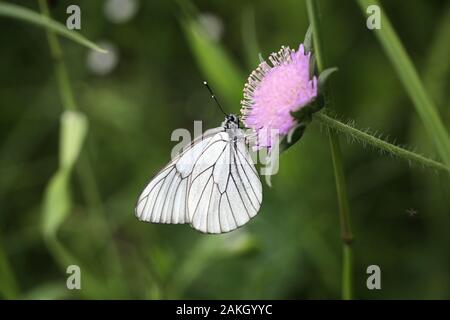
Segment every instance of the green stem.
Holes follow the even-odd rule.
[[[342,298],[347,300],[352,298],[352,265],[351,242],[353,238],[350,225],[349,208],[344,172],[342,162],[342,155],[338,137],[335,131],[330,130],[328,132],[332,157],[339,207],[339,213],[341,228],[341,235],[343,242],[343,254],[342,277]],[[306,3],[308,15],[313,31],[314,52],[319,73],[326,68],[325,60],[320,35],[320,23],[318,3],[314,0],[307,0]]]
[[[353,237],[351,230],[349,214],[349,207],[345,176],[343,171],[342,156],[338,136],[332,131],[328,131],[334,171],[336,186],[339,209],[340,226],[341,230],[341,236],[343,243],[342,280],[342,297],[344,300],[348,300],[352,299],[352,263],[351,244]]]
[[[444,164],[411,151],[387,142],[367,132],[362,131],[356,128],[351,124],[342,122],[330,116],[323,112],[319,112],[313,115],[314,119],[324,125],[331,130],[345,134],[349,137],[365,144],[371,145],[375,148],[411,162],[416,163],[428,168],[445,171],[450,173],[450,167]]]
[[[351,244],[349,243],[344,243],[343,246],[343,259],[342,280],[343,284],[344,284],[342,288],[342,293],[343,299],[347,300],[351,300],[352,298],[352,255]]]

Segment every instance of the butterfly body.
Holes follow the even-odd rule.
[[[262,199],[262,186],[249,152],[244,131],[239,126],[239,118],[230,113],[220,127],[209,130],[191,144],[177,156],[151,180],[139,197],[135,211],[136,215],[140,220],[155,223],[169,223],[173,224],[188,223],[196,230],[206,233],[222,233],[231,231],[245,224],[258,213]]]

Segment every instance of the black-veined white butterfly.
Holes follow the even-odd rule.
[[[224,121],[220,127],[208,130],[200,137],[196,139],[157,174],[148,184],[139,197],[135,210],[136,216],[142,221],[156,223],[179,224],[189,224],[195,229],[205,233],[223,233],[231,231],[245,224],[258,213],[262,199],[262,185],[249,152],[249,147],[245,132],[239,126],[239,118],[235,115],[231,114],[226,116]]]

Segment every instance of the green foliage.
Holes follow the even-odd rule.
[[[345,177],[342,157],[342,153],[337,133],[329,130],[328,135],[333,166],[337,197],[339,206],[338,209],[339,214],[341,235],[343,243],[342,270],[342,298],[346,300],[351,299],[353,294],[352,281],[352,262],[351,243],[353,239],[350,224],[350,207],[347,192],[346,178]],[[323,49],[321,21],[318,2],[314,0],[306,0],[308,15],[311,25],[315,56],[317,60],[317,67],[319,75],[318,84],[320,92],[325,92],[326,79],[338,68],[328,68],[325,61],[325,53]]]
[[[238,111],[244,80],[258,62],[259,50],[264,57],[284,44],[297,48],[309,23],[304,2],[286,1],[275,6],[269,1],[245,1],[238,6],[233,3],[196,1],[197,10],[186,11],[168,1],[140,1],[139,13],[125,24],[112,24],[104,14],[103,2],[85,0],[76,2],[82,9],[82,35],[91,40],[106,39],[118,47],[118,67],[104,77],[93,74],[86,63],[87,47],[76,41],[62,41],[58,49],[57,37],[66,37],[50,24],[24,24],[0,13],[3,46],[0,56],[0,119],[0,298],[67,299],[137,298],[142,299],[182,298],[199,299],[341,298],[341,278],[352,280],[353,298],[448,299],[450,282],[448,250],[450,221],[448,174],[380,156],[357,143],[342,143],[341,148],[348,195],[352,211],[352,229],[357,237],[351,251],[341,248],[336,190],[326,134],[328,129],[353,142],[355,138],[388,153],[408,152],[397,157],[409,160],[420,153],[435,155],[432,140],[411,106],[410,92],[401,90],[406,83],[378,46],[355,2],[321,0],[321,33],[329,64],[340,70],[329,79],[333,90],[328,97],[344,119],[355,119],[360,127],[376,128],[386,133],[380,141],[378,132],[359,130],[355,125],[320,112],[315,114],[301,140],[281,155],[279,172],[272,178],[273,188],[265,188],[261,212],[246,227],[217,237],[200,234],[183,225],[173,226],[140,223],[134,216],[135,199],[149,178],[169,160],[171,148],[170,133],[178,127],[192,128],[192,119],[203,120],[203,129],[219,125],[223,117],[212,104],[202,82],[209,81],[228,110]],[[442,111],[442,124],[447,124],[448,63],[433,60],[446,58],[448,6],[443,10],[437,2],[423,1],[405,10],[406,3],[385,1],[385,8],[410,54],[395,59],[407,59],[426,76],[419,80]],[[19,0],[0,3],[0,8],[16,5],[46,21],[64,25],[69,0],[50,2],[51,21],[36,13],[40,8],[36,2]],[[224,36],[215,42],[197,19],[197,14],[209,12],[218,16],[224,27]],[[382,271],[382,291],[369,291],[365,286],[367,265],[379,264]],[[82,291],[66,290],[67,265],[78,264],[82,271]],[[59,126],[62,112],[75,111],[78,116]],[[423,160],[433,168],[442,165],[427,158]],[[419,146],[412,154],[400,145]],[[343,255],[352,265],[341,265]],[[413,209],[418,213],[412,217],[407,209]]]

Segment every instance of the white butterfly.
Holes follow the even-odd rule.
[[[239,126],[239,121],[236,115],[230,114],[225,119],[221,127],[208,130],[200,137],[195,140],[177,156],[150,181],[139,197],[135,210],[136,216],[142,221],[155,223],[182,224],[188,223],[195,229],[205,233],[223,233],[231,231],[245,224],[258,213],[262,199],[262,185],[249,152],[246,136],[244,132]]]

